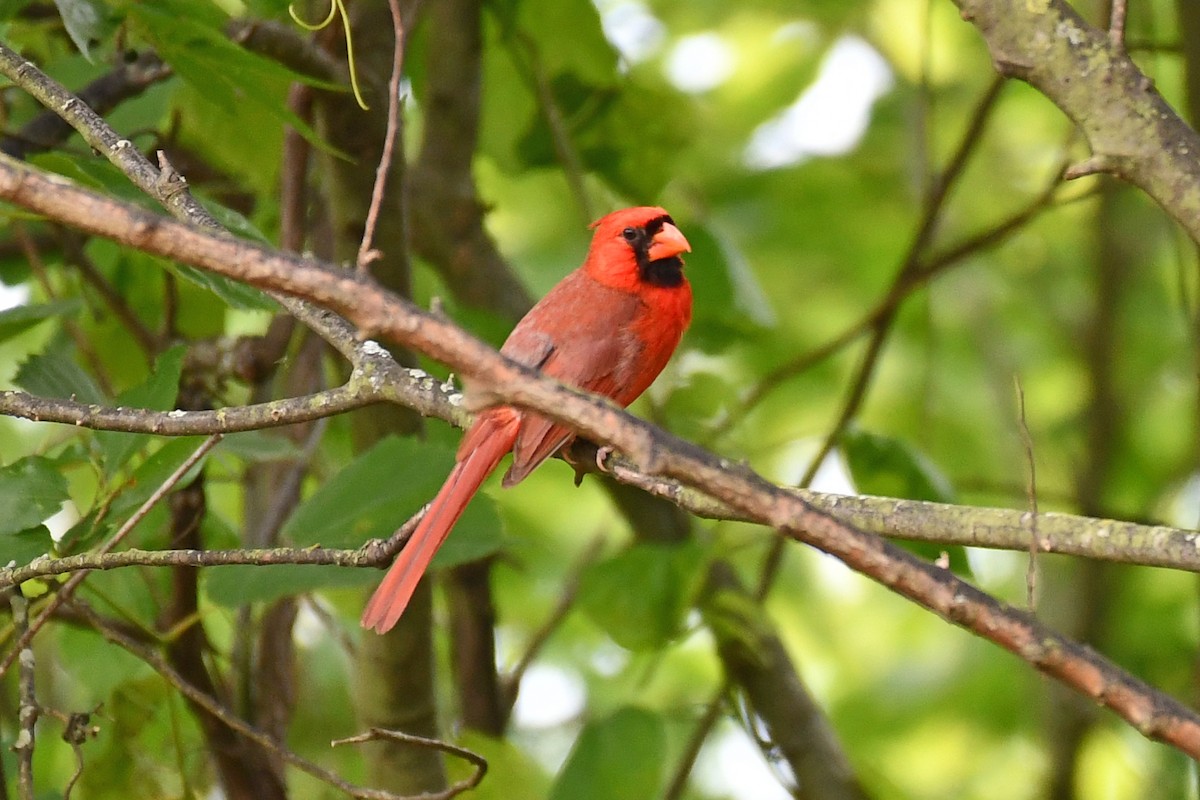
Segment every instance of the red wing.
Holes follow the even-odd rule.
[[[501,350],[514,359],[539,368],[546,374],[566,384],[609,397],[615,397],[634,372],[641,348],[628,328],[641,303],[636,297],[599,285],[581,273],[574,273],[557,286],[521,321]],[[537,414],[521,411],[521,426],[513,449],[514,461],[503,482],[506,487],[517,483],[572,438],[574,433]]]

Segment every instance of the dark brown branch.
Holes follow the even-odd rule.
[[[220,703],[221,689],[210,668],[207,657],[211,648],[199,611],[199,576],[196,570],[173,568],[170,596],[157,621],[158,630],[171,633],[165,642],[166,661],[188,688],[184,693],[202,732],[225,794],[233,800],[285,800],[287,794],[282,772],[276,771],[272,755],[278,748],[269,747],[232,726],[220,715],[212,713],[209,705]],[[204,488],[205,474],[203,469],[193,481],[170,496],[171,541],[186,547],[197,548],[201,543],[200,527],[208,508]],[[196,694],[211,698],[212,704],[196,702]]]
[[[868,795],[857,778],[837,740],[831,724],[803,684],[781,639],[771,628],[759,606],[745,602],[750,593],[740,583],[733,569],[726,562],[718,562],[710,571],[705,593],[708,599],[702,609],[711,630],[716,632],[717,644],[728,678],[746,697],[749,711],[760,723],[801,780],[794,794],[800,800],[866,800]],[[771,709],[791,706],[786,725]]]

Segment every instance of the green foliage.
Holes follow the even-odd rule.
[[[7,340],[33,327],[46,320],[61,316],[68,316],[74,314],[80,308],[81,304],[77,299],[33,305],[19,306],[0,312],[0,342]]]
[[[549,794],[549,800],[632,800],[658,795],[661,788],[666,747],[664,725],[658,716],[643,709],[628,707],[585,726]]]
[[[71,356],[71,347],[61,340],[44,353],[29,358],[22,363],[14,379],[15,383],[31,394],[62,399],[72,399],[87,403],[100,403],[103,399],[101,391],[93,379]]]
[[[68,499],[67,482],[50,460],[42,457],[31,456],[0,468],[0,535],[13,534],[37,525],[56,512],[64,501]]]
[[[1027,223],[906,288],[892,318],[880,313],[922,225],[929,191],[955,151],[995,72],[986,49],[949,3],[879,2],[493,0],[484,4],[479,143],[471,166],[490,236],[536,295],[583,258],[590,219],[617,206],[654,203],[668,207],[693,246],[685,268],[695,292],[694,320],[679,354],[633,411],[786,484],[796,483],[867,366],[860,406],[837,444],[829,486],[889,497],[1026,508],[1027,461],[1012,384],[1022,384],[1040,507],[1196,526],[1200,495],[1195,443],[1198,274],[1193,249],[1142,195],[1111,182],[1074,181]],[[540,800],[660,797],[704,706],[724,684],[715,638],[765,663],[762,635],[778,634],[872,797],[985,799],[1043,797],[1053,765],[1048,721],[1066,707],[1027,666],[805,548],[788,547],[768,599],[700,589],[715,559],[728,560],[743,585],[757,586],[770,536],[749,526],[692,519],[683,545],[625,543],[628,525],[596,479],[574,488],[568,467],[551,462],[510,493],[483,489],[435,560],[439,569],[491,558],[499,661],[507,670],[536,642],[537,658],[575,681],[580,700],[523,692],[552,722],[515,716],[499,740],[463,729],[453,633],[459,594],[434,592],[440,721],[491,763],[477,797]],[[331,153],[319,135],[338,119],[311,125],[288,102],[290,86],[324,87],[227,38],[231,13],[288,26],[287,0],[56,0],[57,15],[23,0],[0,0],[3,40],[75,91],[110,72],[121,59],[153,47],[173,73],[104,115],[140,151],[165,150],[199,199],[234,234],[262,243],[281,241],[281,176],[307,175],[305,248],[342,258],[359,244],[327,170],[332,158],[374,166],[374,153]],[[31,213],[2,208],[0,280],[28,291],[27,303],[0,311],[0,376],[33,395],[128,407],[173,409],[192,346],[220,355],[206,385],[214,408],[308,392],[343,379],[345,364],[292,339],[262,383],[244,385],[243,338],[262,334],[278,305],[257,289],[95,238],[71,242]],[[362,672],[356,616],[379,571],[293,565],[202,570],[196,615],[168,631],[159,624],[186,572],[128,568],[89,575],[79,596],[147,641],[174,642],[200,624],[207,639],[202,657],[235,712],[252,718],[269,680],[258,673],[264,608],[284,597],[309,594],[292,633],[297,711],[285,736],[293,746],[365,785],[361,751],[324,748],[330,737],[357,732],[350,695]],[[442,485],[459,434],[432,422],[421,438],[386,438],[362,452],[353,423],[338,417],[316,429],[231,435],[181,482],[205,475],[204,547],[243,547],[269,510],[285,518],[279,544],[350,548],[391,535]],[[0,564],[93,549],[122,525],[204,441],[3,420],[0,429]],[[85,744],[81,797],[204,796],[219,793],[204,733],[178,691],[94,632],[55,620],[37,639],[40,703],[69,712],[96,708],[101,737]],[[1068,629],[1088,614],[1093,646],[1177,697],[1191,696],[1199,636],[1195,576],[1176,571],[1087,567],[1050,556],[1040,561],[1038,615]],[[1087,156],[1070,123],[1031,87],[1007,83],[916,258],[919,267],[1025,208],[1059,168]],[[850,40],[884,58],[892,87],[857,115],[865,128],[844,147],[763,169],[747,158],[752,140],[811,88],[854,100],[853,68],[831,77],[825,65]],[[1190,766],[1107,717],[1090,718],[1071,776],[1079,797],[1190,796]],[[1156,0],[1130,14],[1131,42],[1170,44],[1170,56],[1139,46],[1137,59],[1169,102],[1184,108],[1186,44],[1174,20],[1182,4]],[[416,164],[424,124],[445,97],[431,95],[431,2],[407,31],[404,165]],[[104,194],[157,210],[116,168],[73,136],[32,162]],[[948,549],[952,567],[1006,603],[1025,602],[1026,555],[931,546],[913,547],[929,559]],[[489,341],[501,342],[510,322],[490,309],[463,308],[428,263],[413,262],[414,302],[444,301],[446,313]],[[36,764],[38,792],[60,795],[75,761],[44,718]],[[708,739],[686,798],[734,797],[749,763],[720,783],[719,735]],[[169,498],[129,533],[128,547],[176,547]],[[16,133],[44,109],[12,86],[4,97],[4,135]],[[798,127],[806,135],[831,131],[845,107],[812,107]],[[315,146],[306,163],[282,163],[286,126]],[[605,558],[584,568],[575,595],[568,577],[596,536],[606,536]],[[708,89],[687,85],[725,54],[728,71]],[[44,522],[64,506],[75,517],[55,543]],[[863,364],[878,320],[889,325],[876,362]],[[757,736],[770,735],[740,689],[733,690]],[[289,775],[297,797],[328,793],[305,776]],[[474,268],[468,241],[453,240],[457,268]],[[681,58],[698,37],[716,47],[703,60]],[[135,344],[123,311],[142,324],[152,345]],[[4,775],[17,774],[5,731]],[[358,53],[389,40],[363,36]]]
[[[580,600],[583,611],[616,642],[629,650],[654,650],[662,647],[682,632],[684,619],[693,604],[698,582],[703,576],[704,551],[696,545],[665,545],[639,544],[591,568],[583,578]]]
[[[163,411],[174,409],[186,349],[180,345],[169,349],[159,357],[153,372],[146,381],[124,392],[115,399],[118,406]],[[102,453],[106,472],[110,476],[125,467],[130,456],[147,445],[152,438],[148,435],[106,431],[95,434]]]

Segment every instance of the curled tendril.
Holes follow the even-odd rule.
[[[322,20],[314,24],[307,22],[300,17],[293,4],[289,4],[288,12],[293,21],[301,27],[309,31],[318,31],[332,24],[336,14],[340,15],[343,23],[346,44],[348,68],[351,86],[357,104],[366,111],[369,107],[362,96],[359,85],[356,71],[349,17],[344,4],[344,0],[331,0],[328,15]]]

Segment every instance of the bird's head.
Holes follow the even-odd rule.
[[[591,277],[604,284],[628,290],[648,285],[669,288],[684,284],[682,252],[690,252],[690,245],[666,211],[658,207],[633,207],[610,213],[593,223],[594,235],[584,268]]]

